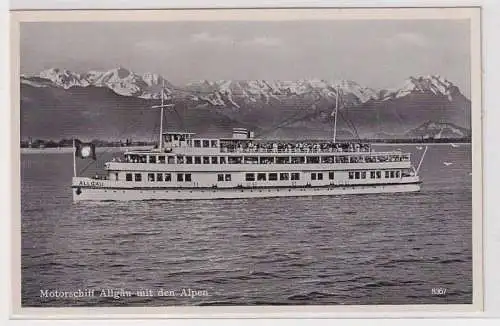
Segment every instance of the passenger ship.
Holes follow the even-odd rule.
[[[163,109],[172,105],[165,105],[162,93],[162,104],[153,108],[161,108],[160,133],[158,145],[150,150],[129,151],[105,164],[106,176],[102,178],[72,177],[73,201],[92,200],[98,201],[111,200],[154,200],[221,199],[267,197],[311,196],[411,192],[419,191],[421,182],[418,173],[425,151],[416,170],[412,164],[410,154],[399,151],[375,152],[370,144],[335,142],[337,108],[336,104],[334,135],[332,141],[290,141],[257,139],[252,131],[241,128],[234,128],[231,138],[197,138],[193,132],[163,132]]]

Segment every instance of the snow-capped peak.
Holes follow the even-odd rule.
[[[142,78],[147,85],[150,86],[154,86],[161,85],[163,80],[163,79],[159,74],[153,73],[144,73],[142,76]]]
[[[363,103],[373,99],[377,99],[378,96],[375,90],[367,87],[363,87],[354,81],[348,80],[333,81],[333,87],[337,88],[337,87],[341,90],[343,94],[351,94],[358,99],[359,103]]]
[[[402,87],[396,90],[388,90],[383,99],[385,100],[395,98],[403,97],[409,94],[414,93],[431,93],[435,95],[442,95],[447,96],[451,99],[451,95],[452,91],[455,86],[451,82],[444,78],[438,75],[427,75],[429,76],[410,77],[405,81]]]
[[[160,98],[161,87],[164,81],[167,88],[173,86],[158,74],[152,73],[146,73],[139,75],[121,66],[105,71],[101,71],[91,70],[82,74],[75,73],[65,69],[51,68],[43,71],[32,77],[37,77],[51,81],[54,86],[61,87],[66,89],[77,86],[82,87],[92,86],[109,88],[119,95],[147,98]],[[34,82],[30,80],[28,76],[24,76],[22,80],[24,83],[32,85]],[[165,93],[171,93],[171,90],[167,89]]]
[[[345,81],[331,82],[321,79],[304,79],[295,81],[259,80],[220,80],[212,82],[205,80],[190,82],[186,87],[194,93],[198,99],[205,101],[214,105],[220,106],[227,105],[234,107],[238,107],[244,103],[250,104],[255,103],[261,103],[268,104],[272,101],[279,102],[288,98],[299,98],[303,99],[309,97],[314,100],[324,100],[330,102],[334,101],[337,96],[337,85],[341,88],[345,96],[348,97],[347,101],[349,105],[361,104],[371,99],[376,98],[376,92],[371,89],[363,87],[356,83],[351,81]]]
[[[51,81],[56,85],[63,88],[67,89],[74,86],[88,86],[88,81],[82,78],[79,74],[69,71],[65,69],[62,70],[57,68],[51,68],[40,72],[39,77],[42,78],[47,79]]]
[[[184,86],[185,90],[179,91],[159,74],[147,72],[142,74],[137,74],[123,67],[117,67],[106,71],[93,70],[80,74],[64,69],[53,68],[45,70],[32,77],[42,78],[46,83],[23,75],[22,82],[37,87],[44,87],[55,86],[67,89],[71,87],[85,87],[89,86],[109,88],[119,95],[147,98],[159,99],[164,82],[167,94],[180,93],[196,101],[206,102],[218,106],[230,106],[238,108],[243,104],[268,104],[272,102],[279,103],[289,99],[294,99],[332,102],[336,100],[338,87],[342,92],[342,98],[344,105],[351,106],[359,105],[372,100],[389,100],[403,97],[410,94],[423,93],[448,96],[449,101],[461,91],[449,81],[438,75],[409,77],[399,89],[378,91],[362,86],[352,80],[343,80],[329,81],[322,79],[306,79],[290,81],[268,80],[223,80],[213,81],[203,80],[191,82]]]

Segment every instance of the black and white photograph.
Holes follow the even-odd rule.
[[[129,15],[79,14],[60,11],[54,19],[31,13],[16,20],[18,71],[13,72],[19,97],[17,102],[19,162],[20,300],[21,308],[137,307],[268,306],[413,306],[430,305],[480,309],[482,288],[479,250],[481,217],[481,172],[480,73],[477,63],[478,9],[437,12],[421,10],[387,11],[346,9],[340,10],[273,10],[184,10],[159,12],[148,20],[144,12]]]

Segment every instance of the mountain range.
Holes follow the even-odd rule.
[[[94,137],[123,138],[127,137],[154,138],[158,129],[159,111],[149,108],[159,103],[162,86],[167,100],[175,104],[175,110],[166,110],[166,124],[168,129],[187,129],[206,136],[226,136],[233,127],[246,127],[254,130],[262,137],[294,138],[299,137],[331,137],[333,121],[332,115],[339,91],[338,138],[396,138],[434,136],[449,138],[470,136],[470,102],[453,83],[440,76],[425,76],[409,77],[398,89],[378,90],[362,86],[353,81],[329,81],[317,79],[289,81],[245,80],[194,81],[184,85],[175,85],[160,75],[152,73],[138,74],[122,67],[106,71],[92,71],[77,73],[63,69],[52,68],[33,75],[21,75],[21,136],[56,138],[71,137]],[[439,132],[436,126],[444,128],[447,132]]]

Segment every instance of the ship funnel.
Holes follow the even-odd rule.
[[[247,129],[245,128],[233,128],[232,137],[234,139],[248,139],[249,137],[249,133]]]

